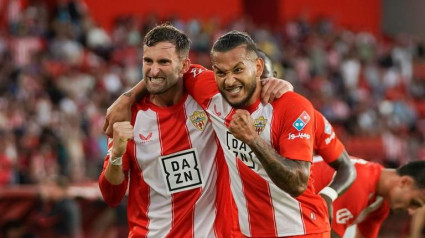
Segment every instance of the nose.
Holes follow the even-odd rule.
[[[160,71],[160,69],[158,65],[159,64],[153,63],[150,68],[149,72],[151,77],[159,76],[158,75]]]
[[[236,80],[234,76],[235,75],[233,75],[229,73],[229,74],[226,75],[224,79],[224,84],[226,87],[231,86],[236,82]]]

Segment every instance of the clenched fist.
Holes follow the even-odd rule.
[[[229,126],[228,128],[231,133],[232,133],[234,137],[240,140],[248,145],[251,145],[255,139],[255,138],[259,136],[255,129],[253,120],[251,117],[250,113],[246,110],[238,109],[233,116]]]
[[[117,122],[113,124],[113,141],[112,152],[112,156],[116,157],[120,157],[125,153],[128,140],[132,139],[133,137],[133,132],[134,130],[132,125],[127,121],[123,121],[125,122]]]

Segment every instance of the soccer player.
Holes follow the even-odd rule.
[[[183,90],[182,75],[191,67],[188,57],[190,42],[187,36],[172,26],[162,25],[154,28],[145,36],[143,50],[143,72],[149,94],[138,101],[132,106],[132,121],[114,123],[113,138],[109,144],[110,151],[105,160],[104,169],[99,180],[99,185],[106,203],[113,206],[118,204],[125,195],[129,180],[128,211],[129,237],[230,237],[231,217],[226,215],[226,210],[230,209],[230,191],[228,187],[228,176],[223,157],[222,151],[215,141],[211,124],[202,108]]]
[[[315,110],[314,112],[317,119],[316,123],[314,145],[314,150],[315,154],[320,155],[331,167],[335,169],[335,174],[334,178],[330,184],[322,189],[319,193],[325,200],[327,204],[329,217],[332,218],[332,204],[334,200],[345,192],[354,181],[356,176],[356,171],[354,166],[351,162],[349,156],[341,142],[336,135],[332,126],[327,120],[319,111]],[[273,70],[273,66],[271,58],[266,53],[259,49],[258,50],[259,55],[264,61],[264,69],[261,78],[276,77],[277,73]],[[320,176],[320,170],[318,174],[314,174],[313,177]]]
[[[357,172],[356,180],[348,190],[334,201],[333,206],[334,218],[331,225],[332,229],[332,237],[342,237],[349,225],[357,224],[356,237],[362,237],[373,238],[378,236],[379,230],[381,225],[391,211],[406,209],[412,214],[416,209],[424,206],[425,202],[425,161],[419,161],[411,162],[396,169],[385,169],[382,165],[375,163],[352,157],[352,160],[355,165]],[[327,186],[332,179],[334,170],[319,157],[315,158],[315,163],[313,163],[313,177],[315,181],[315,187],[319,189]]]
[[[103,197],[108,204],[113,206],[121,202],[129,185],[128,211],[129,237],[231,237],[232,222],[231,201],[228,171],[223,157],[223,153],[215,139],[211,124],[202,108],[183,89],[182,75],[191,67],[188,57],[190,42],[184,33],[169,25],[161,25],[149,31],[144,40],[143,55],[143,71],[147,89],[149,94],[140,99],[132,106],[131,121],[118,122],[113,124],[113,138],[108,145],[110,149],[105,161],[104,166],[99,182]]]

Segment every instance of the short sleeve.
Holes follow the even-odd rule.
[[[189,95],[191,95],[195,100],[198,103],[205,109],[213,96],[219,92],[218,87],[216,83],[213,71],[209,70],[204,67],[200,65],[192,64],[188,72],[184,74],[183,79],[184,77],[185,88]]]
[[[337,137],[332,126],[324,116],[319,112],[315,109],[316,123],[315,137],[314,148],[315,152],[322,157],[325,162],[330,163],[338,159],[341,154],[345,149],[344,145],[341,142]]]
[[[307,161],[312,162],[313,148],[314,137],[315,119],[314,111],[313,107],[309,101],[300,95],[292,92],[289,92],[284,94],[281,98],[276,101],[276,103],[272,103],[276,109],[273,121],[277,124],[273,127],[278,129],[275,132],[279,138],[279,153],[283,156],[289,159]]]

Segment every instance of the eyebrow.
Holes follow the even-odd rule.
[[[212,68],[213,66],[213,68],[218,70],[222,72],[226,72],[226,70],[221,69],[215,64],[213,64]],[[244,62],[239,62],[231,69],[234,69],[242,65],[244,66],[246,65],[242,63]]]

